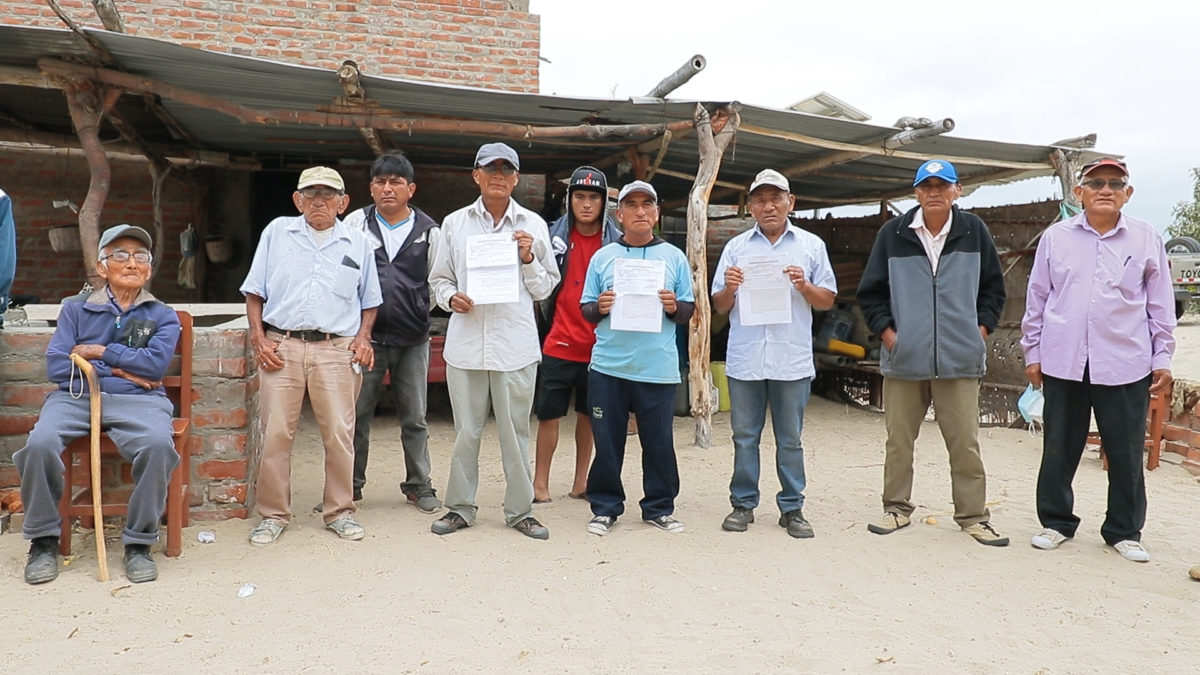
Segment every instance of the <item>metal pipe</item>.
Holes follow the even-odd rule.
[[[706,60],[703,55],[697,54],[675,71],[657,84],[646,96],[650,98],[664,98],[671,92],[679,88],[706,67]]]
[[[908,129],[897,133],[882,142],[885,149],[892,149],[914,143],[924,138],[940,135],[952,131],[955,127],[954,120],[947,118],[934,122],[926,127]]]

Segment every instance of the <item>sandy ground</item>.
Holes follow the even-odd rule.
[[[305,422],[296,452],[293,524],[273,547],[254,549],[245,540],[251,521],[197,524],[186,530],[183,557],[160,560],[160,580],[133,587],[124,579],[118,543],[108,546],[113,581],[98,583],[93,537],[79,536],[76,558],[52,584],[32,588],[21,581],[26,545],[19,535],[0,536],[0,596],[8,621],[0,653],[6,670],[106,672],[171,669],[177,672],[758,672],[989,673],[1194,672],[1200,652],[1195,630],[1200,584],[1187,578],[1187,568],[1200,561],[1200,483],[1177,465],[1167,464],[1147,475],[1150,509],[1144,538],[1154,560],[1142,565],[1127,562],[1103,545],[1098,532],[1104,509],[1105,479],[1096,454],[1087,453],[1076,481],[1080,536],[1053,553],[1034,550],[1027,541],[1037,530],[1033,495],[1040,443],[1021,430],[988,429],[983,440],[994,526],[1014,541],[1002,550],[978,545],[953,524],[945,453],[935,426],[928,423],[919,442],[915,496],[921,522],[887,537],[870,534],[864,524],[878,514],[884,431],[881,415],[814,398],[804,431],[809,481],[805,513],[818,532],[815,540],[792,540],[776,523],[774,472],[765,471],[758,522],[743,534],[721,532],[731,460],[727,412],[717,415],[714,448],[695,449],[691,419],[675,420],[683,486],[675,514],[688,526],[682,535],[659,532],[637,518],[641,471],[636,450],[627,463],[628,513],[605,539],[586,533],[587,504],[567,497],[574,454],[567,425],[552,476],[554,501],[535,510],[553,534],[548,542],[534,541],[502,526],[502,478],[495,433],[485,437],[478,526],[442,538],[429,533],[430,517],[405,504],[398,489],[403,470],[394,418],[381,418],[375,427],[371,477],[358,515],[369,531],[364,542],[340,542],[308,509],[320,496],[319,442],[311,420]],[[430,413],[435,486],[444,486],[453,434],[447,406]],[[216,543],[197,543],[200,530],[214,531]],[[238,599],[239,586],[256,583],[254,595]]]

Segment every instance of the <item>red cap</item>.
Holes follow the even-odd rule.
[[[1128,178],[1129,174],[1126,164],[1122,161],[1112,157],[1102,157],[1085,164],[1080,171],[1080,177],[1082,178],[1095,169],[1105,166],[1111,166],[1118,169]]]

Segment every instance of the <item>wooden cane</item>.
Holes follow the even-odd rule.
[[[71,354],[70,358],[73,364],[80,369],[88,384],[90,409],[90,467],[91,489],[96,544],[99,567],[100,582],[109,582],[100,481],[100,444],[101,422],[101,391],[92,365],[85,359],[76,354]],[[71,486],[65,488],[70,490]]]

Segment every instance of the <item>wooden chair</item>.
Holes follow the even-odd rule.
[[[180,322],[180,336],[176,349],[178,360],[178,373],[163,377],[163,386],[177,410],[171,426],[174,444],[181,460],[170,477],[166,507],[167,533],[166,556],[178,557],[182,549],[182,528],[189,525],[190,460],[189,443],[191,436],[193,320],[189,312],[177,311]],[[90,486],[90,445],[88,436],[74,440],[64,451],[63,458],[65,465],[65,487],[59,508],[62,525],[60,537],[60,553],[65,556],[71,552],[71,520],[78,515],[83,522],[93,524],[97,530],[96,536],[103,536],[103,523],[93,523],[90,487],[84,487],[76,492],[76,485]],[[105,516],[127,515],[128,503],[110,503],[106,500],[101,511]],[[107,434],[101,434],[101,457],[120,457],[119,452]],[[128,465],[121,459],[122,466]]]
[[[1171,403],[1172,395],[1169,391],[1166,395],[1151,394],[1149,405],[1147,429],[1147,437],[1144,442],[1148,455],[1146,467],[1148,471],[1158,468],[1163,440],[1163,427]],[[1108,471],[1108,461],[1099,437],[1099,433],[1088,433],[1087,445],[1095,445],[1099,447],[1104,470]]]

